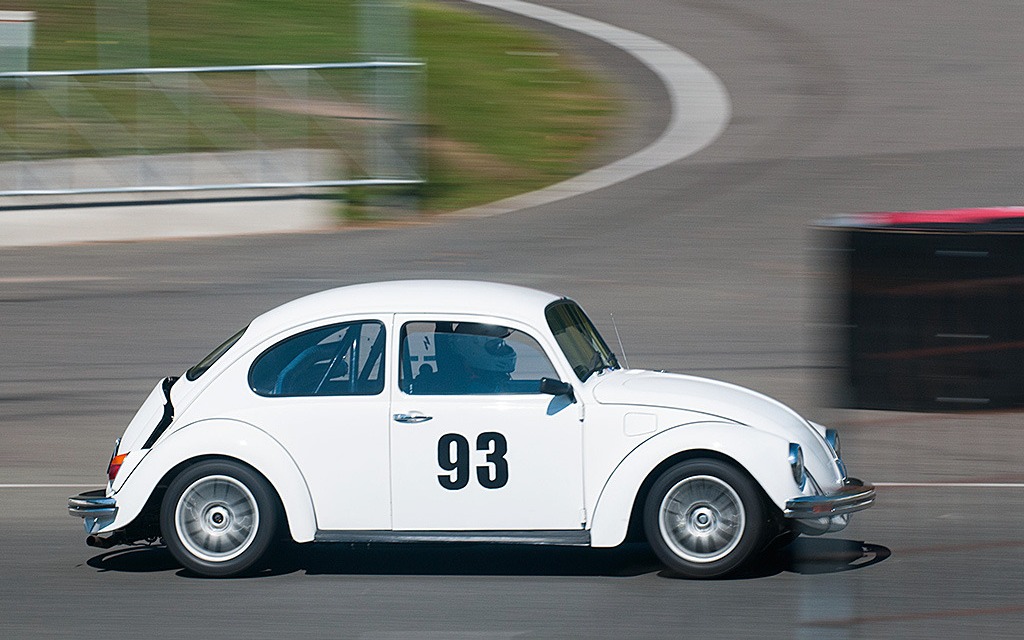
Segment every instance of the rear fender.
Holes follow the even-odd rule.
[[[116,500],[117,512],[113,522],[102,528],[101,533],[125,527],[137,517],[162,479],[182,462],[205,457],[222,457],[235,459],[252,467],[265,477],[279,497],[288,521],[291,537],[297,542],[312,541],[316,530],[315,515],[310,494],[304,478],[294,461],[281,444],[265,432],[248,423],[225,419],[208,419],[190,424],[164,436],[136,465],[113,496]]]
[[[635,502],[645,481],[660,464],[681,453],[693,452],[695,457],[700,457],[702,450],[712,452],[730,459],[756,481],[773,504],[782,509],[787,500],[800,493],[787,462],[789,442],[777,436],[735,423],[703,422],[677,426],[656,434],[631,451],[612,472],[596,501],[591,526],[591,544],[595,547],[614,547],[624,542]]]

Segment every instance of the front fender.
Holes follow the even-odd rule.
[[[294,461],[280,443],[265,432],[250,424],[236,420],[220,419],[209,419],[195,422],[168,434],[157,443],[134,468],[113,496],[116,500],[117,512],[114,521],[103,528],[101,532],[113,531],[124,527],[138,516],[160,481],[167,473],[182,462],[199,457],[214,456],[232,458],[251,466],[267,479],[279,496],[288,521],[291,537],[298,542],[312,541],[316,530],[315,515],[309,490],[304,478]]]
[[[644,482],[654,469],[666,460],[680,453],[703,450],[716,452],[733,460],[758,482],[771,501],[781,509],[785,508],[786,501],[801,492],[792,477],[787,459],[789,442],[778,436],[733,423],[717,422],[702,422],[677,426],[658,433],[645,441],[630,452],[611,473],[596,501],[591,526],[591,544],[595,547],[612,547],[622,543],[625,539],[633,507]]]

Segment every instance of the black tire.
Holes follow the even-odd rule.
[[[682,462],[665,471],[655,482],[646,500],[644,510],[644,527],[647,539],[654,552],[670,571],[690,578],[708,578],[720,576],[738,569],[763,547],[767,523],[760,491],[747,475],[730,464],[715,459],[695,459]]]
[[[226,460],[208,460],[189,466],[171,482],[161,504],[160,523],[162,537],[172,555],[186,568],[200,575],[212,577],[225,577],[243,574],[255,567],[274,541],[281,516],[276,495],[265,480],[250,468],[239,463]]]

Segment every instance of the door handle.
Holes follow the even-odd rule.
[[[432,419],[432,416],[427,416],[417,412],[412,412],[407,414],[404,413],[394,414],[393,418],[396,422],[416,424],[428,421]]]

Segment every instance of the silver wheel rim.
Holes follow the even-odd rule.
[[[220,563],[233,559],[242,553],[253,543],[259,526],[259,510],[254,496],[245,485],[233,477],[222,475],[204,477],[194,482],[183,492],[176,505],[175,516],[176,527],[179,540],[192,555],[204,561]]]
[[[745,511],[742,501],[737,493],[729,484],[714,476],[700,475],[686,478],[675,484],[665,495],[659,509],[659,522],[662,538],[674,553],[688,561],[696,563],[708,563],[722,559],[731,553],[739,543],[745,530]]]

